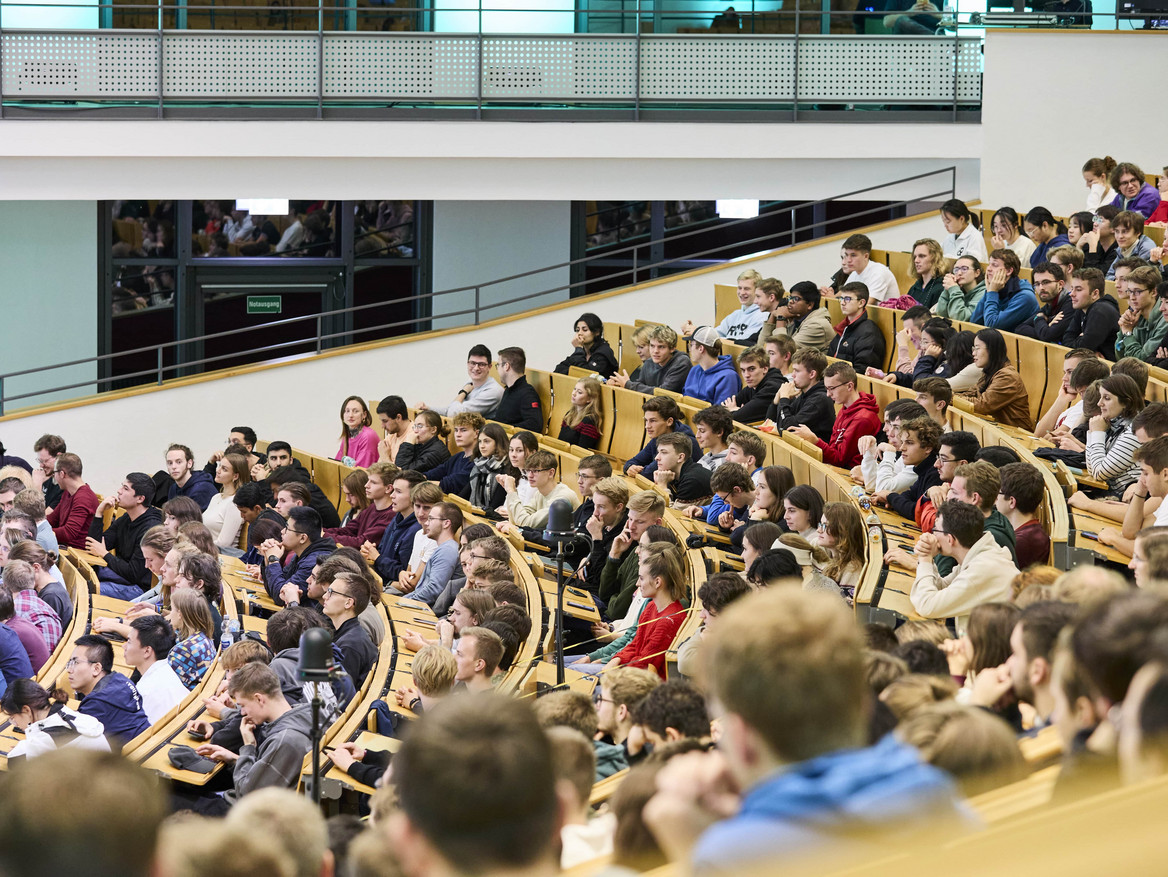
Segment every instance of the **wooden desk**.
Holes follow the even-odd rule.
[[[354,741],[359,748],[372,751],[386,751],[395,753],[400,749],[402,741],[396,738],[387,737],[367,730],[361,732]],[[331,779],[346,787],[353,789],[364,794],[372,795],[375,789],[357,781],[333,763],[325,774],[325,779]]]
[[[177,745],[187,745],[197,749],[201,742],[190,738],[183,729],[162,744],[141,763],[143,767],[166,776],[173,780],[196,786],[203,786],[222,770],[223,765],[219,763],[207,774],[177,768],[170,763],[168,753]]]
[[[564,609],[565,615],[594,623],[600,621],[600,615],[589,593],[567,585],[564,596]],[[557,606],[558,596],[557,582],[539,579],[539,583],[544,596],[546,605],[552,610]]]
[[[109,565],[102,558],[92,554],[82,549],[72,548],[71,551],[81,560],[93,567],[105,567]]]
[[[889,610],[903,616],[909,620],[920,620],[921,616],[916,611],[911,602],[909,595],[914,580],[914,576],[895,567],[890,567],[888,574],[876,605],[880,608]]]
[[[250,578],[237,574],[229,574],[224,576],[243,601],[248,614],[254,616],[256,608],[274,613],[283,608],[270,597],[262,583],[257,582]]]

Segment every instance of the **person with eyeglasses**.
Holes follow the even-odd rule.
[[[1129,356],[1148,362],[1157,358],[1157,351],[1163,345],[1165,336],[1168,332],[1168,324],[1163,315],[1163,311],[1168,308],[1168,298],[1162,298],[1157,294],[1161,284],[1161,275],[1154,267],[1148,266],[1134,269],[1125,277],[1125,287],[1128,298],[1128,309],[1120,316],[1119,329],[1115,344],[1115,356],[1117,360]]]
[[[581,499],[572,489],[558,480],[557,475],[558,464],[555,456],[547,451],[539,450],[527,455],[523,475],[536,492],[528,502],[523,501],[518,493],[516,479],[510,475],[501,476],[506,494],[505,506],[508,513],[508,520],[497,523],[499,531],[505,533],[512,527],[542,529],[546,523],[552,502],[562,499],[569,503],[573,511],[580,505]]]
[[[980,303],[985,293],[984,272],[981,261],[972,255],[966,255],[958,258],[942,281],[943,291],[933,309],[934,316],[957,320],[968,321]]]
[[[435,544],[411,598],[433,606],[454,575],[460,572],[458,534],[464,523],[462,512],[456,505],[446,502],[438,502],[432,506],[424,524],[423,531]]]
[[[869,290],[863,282],[848,282],[842,286],[836,298],[839,303],[844,319],[833,328],[836,335],[829,348],[829,355],[849,363],[862,374],[869,368],[881,368],[886,362],[886,342],[878,326],[866,316],[869,302]]]
[[[299,590],[301,601],[306,597],[307,582],[316,564],[336,548],[336,544],[331,538],[323,537],[320,517],[313,508],[298,506],[289,510],[287,521],[280,540],[272,539],[266,541],[259,549],[265,561],[261,569],[265,587],[269,595],[279,605],[285,605],[280,593],[286,584],[292,583]]]
[[[926,619],[955,618],[958,635],[964,635],[969,622],[969,614],[977,606],[992,602],[1009,602],[1011,598],[1011,583],[1018,570],[1009,551],[997,543],[985,526],[985,517],[978,507],[956,500],[949,500],[939,509],[934,530],[921,536],[915,544],[916,574],[910,593],[910,600],[916,612]],[[942,576],[932,560],[939,555],[949,556],[957,562],[953,571]]]
[[[470,350],[467,361],[467,372],[469,379],[456,393],[455,398],[445,406],[429,406],[438,414],[451,417],[461,412],[473,412],[481,414],[485,418],[493,418],[496,410],[504,395],[504,387],[490,375],[492,356],[489,348],[481,344],[476,344]],[[426,403],[419,403],[414,407],[421,410],[428,408]]]
[[[1016,334],[1036,338],[1047,343],[1060,344],[1070,324],[1074,309],[1066,284],[1068,276],[1060,265],[1049,260],[1034,267],[1032,273],[1033,288],[1040,304],[1038,312],[1031,318],[1018,325],[1014,330]]]
[[[1117,194],[1111,202],[1112,206],[1124,211],[1134,211],[1139,213],[1146,219],[1151,216],[1161,202],[1161,195],[1157,188],[1146,182],[1144,172],[1132,162],[1120,162],[1111,172],[1110,181]]]
[[[784,302],[772,315],[775,326],[771,331],[765,323],[758,340],[764,347],[772,332],[785,333],[796,345],[797,349],[813,348],[825,354],[835,334],[830,314],[822,304],[822,294],[812,281],[800,281],[792,286]]]
[[[369,585],[363,577],[343,572],[336,575],[320,597],[321,610],[332,624],[334,630],[333,645],[341,652],[341,662],[356,688],[360,688],[366,676],[376,662],[378,651],[366,629],[362,626],[358,618],[370,603]]]
[[[112,748],[117,752],[128,741],[150,728],[150,723],[144,711],[141,697],[133,683],[123,674],[113,671],[113,647],[108,639],[95,635],[85,635],[75,640],[72,654],[66,665],[70,687],[81,700],[78,712],[92,717],[102,723]]]

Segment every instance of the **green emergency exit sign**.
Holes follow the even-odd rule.
[[[282,297],[278,295],[248,295],[246,301],[246,312],[249,315],[264,314],[280,314],[282,311]]]

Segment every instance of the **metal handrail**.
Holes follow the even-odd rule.
[[[646,263],[638,263],[636,252],[653,244],[673,243],[696,235],[709,233],[709,226],[595,254],[474,284],[403,297],[298,316],[110,353],[0,374],[0,416],[11,402],[117,380],[126,380],[153,375],[160,386],[168,373],[190,369],[240,356],[239,351],[170,364],[164,363],[164,352],[178,347],[316,320],[316,335],[249,349],[248,353],[268,353],[314,343],[316,353],[322,352],[323,342],[416,324],[421,321],[473,315],[472,325],[482,324],[486,313],[520,302],[592,285],[631,274],[634,286],[638,277],[668,267],[710,258],[717,252],[773,239],[780,234],[793,242],[801,235],[841,221],[837,219],[825,219],[802,225],[793,224],[789,230],[741,239]],[[152,351],[157,352],[157,367],[110,378],[95,378],[14,395],[5,394],[6,383],[14,378],[107,361]],[[437,297],[474,291],[473,307],[345,330],[325,333],[322,326],[326,319],[364,312],[370,309],[419,301],[435,301]],[[921,195],[851,213],[850,220],[922,203],[956,197],[956,166],[952,166],[846,192],[826,199],[804,201],[781,208],[794,218],[796,211],[933,177],[948,177],[948,185]],[[595,263],[607,263],[623,254],[632,256],[633,266],[616,268],[612,272],[485,304],[480,300],[483,289],[557,270]],[[730,221],[716,226],[721,231],[757,221],[755,217]]]

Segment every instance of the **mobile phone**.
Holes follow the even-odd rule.
[[[188,736],[197,741],[203,742],[207,740],[209,736],[202,731],[192,728],[187,730]]]

